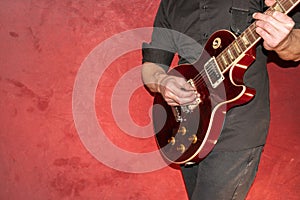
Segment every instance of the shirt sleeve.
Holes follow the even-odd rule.
[[[158,64],[160,66],[166,71],[168,70],[171,63],[176,52],[176,46],[174,42],[171,25],[170,25],[168,21],[168,17],[166,13],[166,5],[165,5],[167,1],[161,1],[160,5],[157,12],[154,22],[154,24],[151,41],[150,43],[143,43],[142,46],[142,55],[143,57],[142,62],[150,62]]]
[[[293,28],[300,29],[300,4],[298,4],[294,9],[291,14],[291,16],[295,22],[295,27]]]

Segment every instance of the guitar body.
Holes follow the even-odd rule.
[[[157,143],[164,158],[168,161],[177,164],[191,164],[197,162],[206,156],[213,148],[217,142],[223,127],[226,112],[233,107],[247,103],[255,96],[255,90],[245,86],[243,82],[243,77],[246,70],[255,59],[253,47],[240,57],[238,62],[233,64],[228,70],[222,73],[224,78],[221,83],[216,86],[212,85],[207,77],[204,68],[205,63],[210,59],[219,55],[227,46],[233,42],[236,38],[231,32],[224,30],[216,32],[210,37],[205,46],[203,52],[197,62],[193,64],[178,65],[167,74],[184,77],[187,81],[191,80],[201,97],[201,102],[196,106],[190,109],[185,106],[170,107],[159,93],[154,97],[153,114],[153,120]]]
[[[214,147],[221,133],[225,117],[227,111],[233,107],[245,104],[254,98],[255,90],[245,86],[243,82],[243,78],[246,71],[251,64],[255,59],[255,45],[261,38],[256,32],[256,26],[253,22],[242,34],[236,38],[231,32],[224,30],[215,32],[208,40],[200,57],[197,62],[178,66],[169,72],[169,75],[179,76],[185,78],[188,84],[194,86],[200,95],[197,105],[185,105],[173,107],[168,105],[160,94],[157,94],[154,99],[153,112],[153,122],[157,143],[164,158],[169,162],[177,164],[191,164],[199,161],[206,156]],[[271,14],[276,10],[286,14],[292,10],[300,1],[300,0],[276,0],[276,3],[267,9],[264,13]]]

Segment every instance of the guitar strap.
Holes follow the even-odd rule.
[[[232,0],[232,7],[230,8],[230,12],[232,16],[231,23],[231,31],[238,36],[239,35],[247,28],[249,22],[249,18],[250,12],[249,10],[250,0]]]

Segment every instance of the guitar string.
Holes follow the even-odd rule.
[[[228,60],[229,60],[227,54],[223,53],[227,49],[233,49],[232,44],[225,48],[224,50],[221,54],[216,57],[216,61],[217,59],[218,63],[222,63],[220,57],[223,56]],[[201,76],[205,78],[207,76],[203,73],[205,72],[202,70],[197,78],[197,76],[192,80],[195,81],[197,85],[202,84],[203,84],[203,79],[202,82],[198,82],[201,77]],[[250,29],[246,29],[249,30],[250,34],[245,33],[246,37],[248,35],[249,37],[252,33],[253,37],[257,36],[257,34],[253,35],[254,32],[253,32],[255,28],[255,25],[254,27],[251,27],[253,24],[248,28],[252,28]],[[236,41],[240,48],[242,43],[243,44],[245,43],[241,42],[240,36]],[[286,4],[291,4],[290,0],[286,0],[288,1],[283,1],[281,5],[283,5],[285,7]],[[268,11],[272,12],[273,9],[274,11],[275,4],[274,6],[269,8],[265,13],[269,12]],[[220,66],[223,71],[223,68],[221,64]],[[228,65],[230,66],[232,63],[232,62]],[[246,48],[247,50],[247,46],[245,44]],[[257,38],[253,38],[256,40]],[[225,66],[224,71],[226,68]]]
[[[224,73],[222,72],[224,71],[229,68],[232,63],[232,62],[228,64],[228,67],[223,67],[223,64],[219,64],[222,63],[221,58],[223,56],[229,60],[228,56],[223,52],[227,52],[230,49],[234,49],[233,44],[232,42],[228,47],[227,47],[215,58],[217,62],[220,66],[223,71],[220,72]],[[194,77],[193,80],[196,85],[203,84],[203,78],[205,78],[207,77],[204,69],[202,70],[201,70],[199,74]],[[246,47],[243,49],[247,49],[248,48],[242,41],[241,36],[245,35],[249,35],[245,31],[243,35],[242,35],[236,39],[236,42],[242,50],[243,52],[246,50],[243,50],[242,46]],[[250,31],[248,32],[253,32],[255,29],[256,28],[252,26],[254,25],[250,25],[248,29],[246,29]],[[255,38],[254,38],[255,40],[257,39]],[[238,54],[237,52],[236,54]]]
[[[228,62],[228,66],[226,68],[226,64],[222,64],[221,58],[223,55],[225,59],[230,60],[228,56],[223,52],[227,52],[229,48],[230,49],[233,49],[233,44],[231,44],[226,48],[215,58],[217,63],[220,67],[222,69],[221,73],[222,73],[230,67],[232,63],[232,60],[229,64]],[[207,77],[205,70],[204,68],[203,71],[202,69],[198,75],[197,75],[192,79],[195,85],[198,86],[203,86],[204,82],[207,81]],[[239,36],[236,40],[236,44],[237,42],[240,48],[242,45],[245,46],[245,49],[249,48],[240,40],[242,40]],[[255,27],[249,27],[252,28],[248,30],[250,30],[250,32],[255,30]],[[247,35],[246,32],[245,35]],[[225,67],[222,66],[225,65]],[[208,65],[210,65],[209,63]],[[206,80],[204,80],[205,78]],[[209,66],[208,67],[209,69]]]
[[[255,28],[255,24],[254,23],[250,25],[243,34],[237,38],[236,37],[236,42],[241,48],[241,44],[245,45],[246,49],[248,48],[242,41],[242,40],[241,36],[245,35],[248,36],[247,38],[249,39],[249,35],[252,34],[255,40],[260,38],[255,38],[255,36],[257,36],[256,32],[254,32],[256,27]],[[202,69],[198,75],[197,75],[192,79],[196,87],[197,86],[204,86],[204,82],[205,84],[207,81],[207,76],[204,69],[203,70]],[[221,58],[222,55],[223,57],[224,55],[225,59],[230,60],[225,52],[229,49],[234,49],[233,46],[233,42],[223,50],[216,58],[217,63],[222,63]],[[285,8],[286,5],[291,4],[291,1],[289,0],[283,0],[280,5]],[[273,12],[276,5],[273,5],[273,6],[266,10],[265,13],[266,14],[271,13]],[[222,66],[221,64],[220,67],[223,71],[220,72],[222,73],[231,66],[232,62],[231,62],[227,68],[225,65],[224,70]],[[251,33],[249,34],[246,34],[247,30]],[[292,5],[296,3],[292,2],[293,3]]]

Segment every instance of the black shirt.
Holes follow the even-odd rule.
[[[233,31],[242,27],[235,27],[237,22],[247,27],[253,22],[251,17],[254,12],[263,12],[266,8],[263,0],[249,0],[249,4],[247,4],[247,8],[237,9],[249,11],[239,19],[234,18],[233,11],[236,7],[235,0],[162,0],[155,19],[154,26],[166,29],[158,29],[154,28],[150,44],[143,43],[143,62],[151,62],[159,64],[167,71],[176,52],[180,56],[179,64],[187,62],[193,63],[199,56],[202,51],[202,47],[212,33],[218,30],[224,29]],[[245,105],[232,108],[227,113],[222,132],[214,150],[230,150],[235,151],[254,147],[264,145],[268,130],[270,118],[269,93],[269,80],[266,65],[267,57],[261,45],[256,48],[256,60],[246,72],[244,76],[244,81],[245,85],[256,90],[255,98],[250,102]],[[299,23],[299,15],[298,11],[296,16]]]

